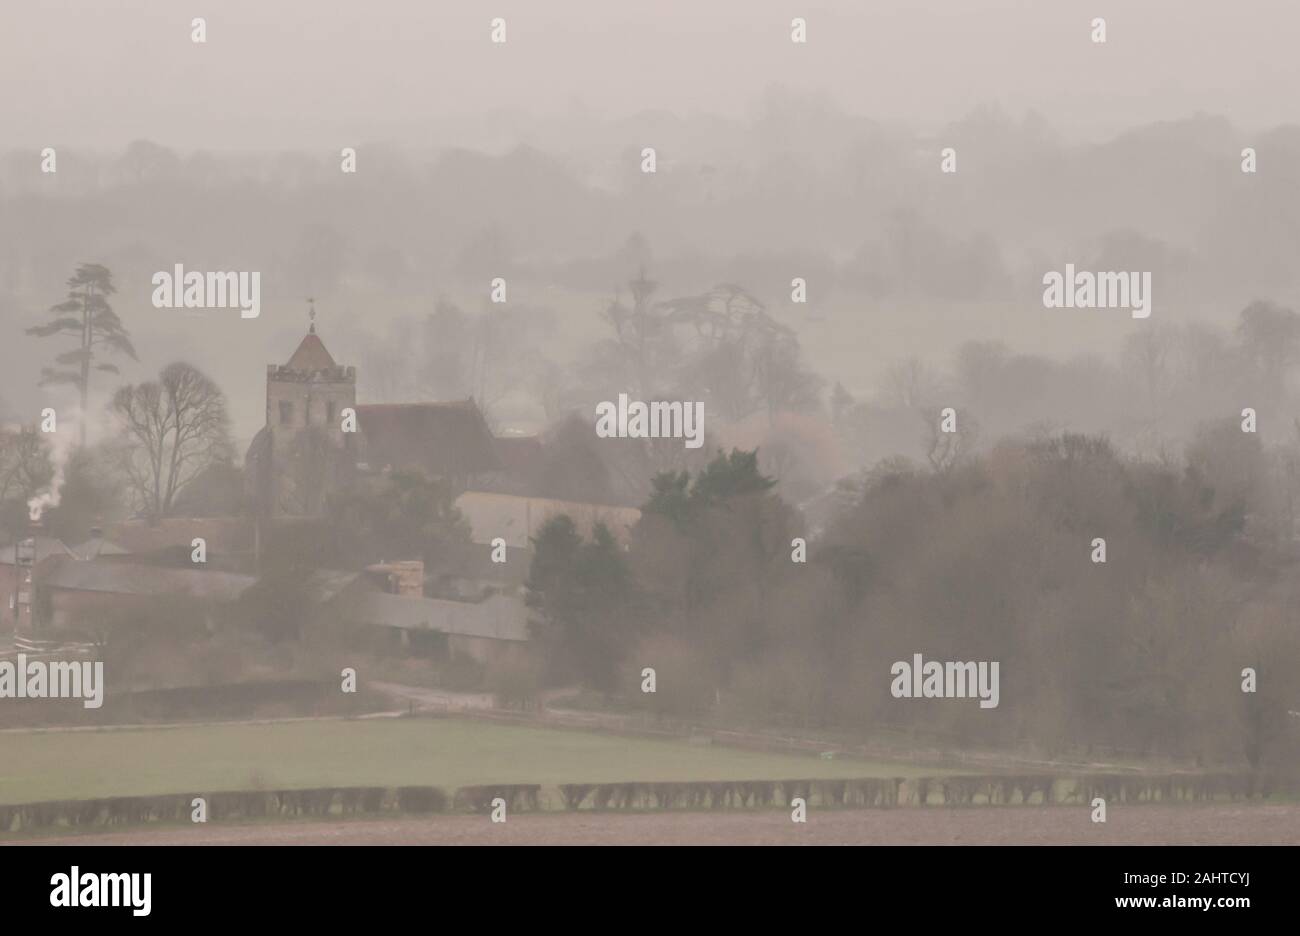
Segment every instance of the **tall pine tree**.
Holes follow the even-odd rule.
[[[42,368],[41,385],[70,384],[78,389],[80,397],[80,444],[85,446],[90,375],[92,370],[113,373],[119,373],[117,366],[98,360],[105,353],[119,353],[136,359],[136,352],[126,330],[108,302],[108,297],[115,293],[111,272],[100,264],[81,264],[68,282],[68,298],[50,308],[52,319],[45,324],[28,328],[26,333],[39,337],[68,336],[76,339],[76,346],[55,356],[55,365]]]

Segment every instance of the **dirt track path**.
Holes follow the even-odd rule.
[[[1054,844],[1300,844],[1300,804],[1246,805],[1113,806],[1104,825],[1091,823],[1087,807],[983,807],[811,812],[806,826],[793,824],[785,812],[620,814],[608,813],[520,815],[495,825],[485,816],[446,816],[416,818],[158,828],[31,840],[32,844],[252,844],[314,845],[335,844],[604,844]]]

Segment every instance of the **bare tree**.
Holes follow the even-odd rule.
[[[1300,316],[1292,310],[1270,302],[1256,300],[1240,312],[1237,332],[1245,352],[1261,371],[1265,390],[1278,399],[1284,391],[1286,375],[1300,353]]]
[[[652,298],[658,287],[657,283],[648,279],[643,269],[636,278],[628,283],[632,301],[630,307],[616,296],[602,315],[615,334],[603,347],[628,381],[633,383],[632,391],[641,399],[658,389],[655,381],[662,381],[666,373],[671,370],[674,358],[671,329],[671,308],[663,303],[654,302]]]
[[[55,474],[49,442],[34,428],[23,428],[15,432],[0,431],[0,525],[9,533],[15,535],[25,526],[30,500],[49,488]]]
[[[940,391],[940,379],[930,371],[920,358],[913,356],[889,366],[882,382],[882,396],[889,405],[905,409],[922,409],[932,406]]]
[[[36,429],[27,427],[14,431],[0,432],[0,500],[15,498],[28,499],[41,491],[50,483],[54,474],[49,444]]]
[[[338,446],[331,441],[328,431],[320,426],[309,426],[297,433],[282,453],[277,453],[286,474],[282,497],[292,514],[307,516],[319,516],[325,511],[331,493],[347,486],[349,462],[355,464],[355,458],[349,446]]]
[[[1165,392],[1169,389],[1170,367],[1170,357],[1174,342],[1174,336],[1170,331],[1159,328],[1147,328],[1132,334],[1126,339],[1122,354],[1122,359],[1126,368],[1143,386],[1153,416],[1159,412],[1159,404]]]
[[[526,385],[545,359],[536,347],[544,336],[539,328],[537,311],[518,308],[507,311],[485,302],[483,312],[471,321],[472,345],[470,353],[470,384],[473,397],[491,424],[497,405],[519,388]]]
[[[138,508],[152,519],[169,514],[177,492],[204,469],[230,457],[229,420],[225,398],[220,388],[194,366],[180,362],[165,367],[157,381],[120,387],[114,396],[110,408],[118,419],[122,433],[118,445],[120,463]]]
[[[957,351],[955,365],[955,378],[958,389],[971,407],[984,411],[998,406],[1008,393],[1016,393],[1019,387],[1007,385],[1006,374],[1007,366],[1012,356],[1010,350],[998,341],[967,341]]]
[[[662,304],[668,325],[695,335],[685,348],[686,362],[677,372],[689,391],[699,393],[731,420],[739,420],[760,409],[765,409],[770,420],[779,412],[813,409],[819,405],[822,381],[804,366],[796,333],[773,319],[756,298],[738,285],[722,283],[700,295],[678,298]]]
[[[926,457],[933,471],[938,474],[946,473],[971,454],[978,437],[979,426],[972,415],[963,412],[955,421],[954,431],[947,432],[942,429],[943,417],[940,410],[934,407],[925,409],[922,415],[926,428],[924,439]]]

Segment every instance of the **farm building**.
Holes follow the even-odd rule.
[[[480,601],[456,601],[373,591],[362,594],[351,609],[351,616],[359,625],[382,628],[401,646],[421,655],[436,656],[468,656],[480,662],[496,662],[525,653],[528,636],[528,611],[520,597],[511,595],[492,595]]]
[[[42,535],[16,539],[0,547],[0,633],[30,633],[32,629],[33,580],[52,562],[62,558],[75,558],[73,552],[58,538]]]
[[[198,604],[212,606],[233,603],[256,582],[256,577],[216,571],[172,568],[114,559],[81,560],[72,555],[56,559],[41,569],[36,577],[38,600],[43,606],[38,614],[43,629],[80,631],[95,628],[112,619],[125,619],[141,615],[163,599],[190,599]]]

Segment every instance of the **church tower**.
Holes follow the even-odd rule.
[[[351,433],[342,432],[343,410],[356,407],[356,368],[337,365],[316,332],[314,303],[309,299],[311,324],[308,332],[285,365],[267,365],[266,422],[251,444],[247,461],[259,514],[272,517],[320,515],[329,494],[346,480],[346,476],[355,466],[355,448]]]

